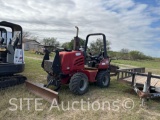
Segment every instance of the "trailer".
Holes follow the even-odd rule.
[[[142,101],[142,105],[144,105],[144,101],[145,103],[146,99],[150,99],[160,97],[160,75],[151,74],[153,73],[151,72],[145,73],[145,68],[133,68],[129,69],[120,69],[116,71],[118,71],[117,78],[118,81],[121,82],[130,84],[134,90],[140,98]]]

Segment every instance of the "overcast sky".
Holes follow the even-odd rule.
[[[45,37],[54,37],[61,42],[65,42],[71,40],[76,34],[74,26],[78,26],[80,29],[79,37],[85,38],[87,34],[92,33],[100,32],[105,33],[107,38],[111,43],[111,50],[118,51],[123,48],[127,48],[131,50],[138,50],[143,52],[147,55],[155,56],[156,57],[160,57],[160,0],[45,0],[0,0],[0,20],[10,21],[21,25],[25,31],[30,31],[33,35],[38,36],[41,40]]]

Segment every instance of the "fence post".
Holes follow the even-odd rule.
[[[147,81],[147,87],[148,91],[149,91],[151,80],[152,72],[148,72]]]
[[[133,73],[132,76],[132,82],[131,86],[134,86],[135,82],[135,73]]]
[[[125,72],[125,77],[127,77],[127,72]]]
[[[122,75],[121,78],[125,77],[124,76],[124,72],[121,72]]]
[[[119,76],[120,72],[118,70],[117,78],[117,82],[119,80]]]
[[[145,73],[145,68],[143,68],[142,71],[142,73]]]

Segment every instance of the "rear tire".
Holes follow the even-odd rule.
[[[96,78],[97,82],[96,81],[97,86],[102,87],[100,88],[105,88],[109,87],[110,83],[110,76],[109,72],[105,71],[99,71]]]
[[[80,95],[81,95],[87,92],[88,90],[88,77],[83,73],[77,72],[79,73],[76,73],[71,77],[69,85],[70,90],[73,94]]]

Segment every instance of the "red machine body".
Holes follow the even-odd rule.
[[[55,51],[55,55],[54,60],[49,60],[49,51],[45,49],[45,53],[41,66],[48,74],[47,77],[47,85],[43,85],[47,88],[44,89],[36,85],[30,84],[31,91],[33,91],[39,95],[46,99],[46,98],[50,98],[52,99],[54,97],[48,97],[48,95],[53,96],[55,95],[57,98],[57,94],[53,94],[55,93],[50,94],[50,90],[46,89],[51,85],[53,85],[56,87],[53,91],[58,91],[61,87],[62,84],[68,84],[70,90],[73,94],[77,95],[81,95],[85,94],[88,90],[89,86],[89,82],[93,82],[98,86],[101,88],[105,88],[109,87],[110,83],[110,63],[109,58],[107,54],[106,43],[106,38],[104,34],[100,33],[88,34],[86,38],[84,47],[80,46],[80,39],[78,36],[78,32],[79,30],[77,26],[77,34],[75,38],[74,39],[74,45],[73,50],[70,50],[66,48],[60,49],[56,49]],[[86,48],[88,48],[87,44],[90,36],[98,36],[96,35],[104,37],[103,38],[103,46],[99,46],[99,50],[98,53],[91,54],[93,53]],[[39,92],[37,93],[37,89],[41,91],[41,95]]]
[[[64,52],[59,52],[60,57],[61,61],[61,69],[63,74],[68,74],[75,71],[84,69],[84,56],[82,51],[73,51],[69,52],[63,51]]]
[[[110,63],[109,58],[107,54],[106,43],[106,38],[104,34],[103,33],[99,33],[89,34],[87,35],[83,49],[80,49],[80,39],[78,36],[78,26],[77,29],[77,35],[74,40],[74,46],[73,50],[65,49],[67,48],[61,49],[59,49],[55,50],[55,56],[53,61],[49,59],[49,52],[46,51],[46,53],[43,60],[41,65],[48,74],[47,77],[47,82],[48,82],[46,86],[47,88],[50,84],[56,86],[55,91],[59,90],[62,84],[69,84],[70,89],[74,94],[81,95],[87,92],[89,84],[89,82],[93,82],[97,84],[99,87],[103,88],[103,87],[107,88],[109,86],[110,82]],[[101,36],[103,37],[102,41],[104,46],[100,46],[100,50],[96,53],[92,53],[87,47],[88,41],[90,36]]]
[[[62,51],[64,52],[59,52],[61,63],[61,69],[63,74],[68,75],[68,77],[66,77],[61,80],[62,84],[66,84],[69,83],[70,78],[73,74],[77,72],[81,72],[87,75],[89,82],[96,82],[96,80],[95,79],[98,71],[101,70],[105,69],[105,70],[109,68],[109,59],[103,59],[97,66],[99,67],[95,68],[87,67],[85,65],[85,58],[82,51],[72,51],[68,52],[66,51]]]

